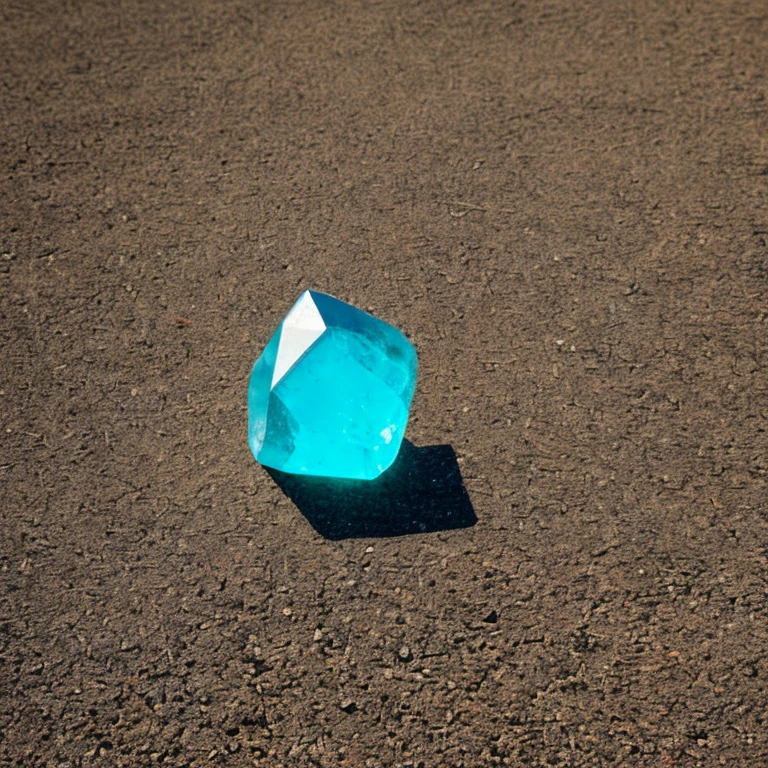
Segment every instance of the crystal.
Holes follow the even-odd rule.
[[[323,293],[307,290],[302,294],[280,324],[252,370],[248,393],[248,439],[253,454],[260,464],[288,473],[371,480],[386,470],[396,459],[405,430],[416,383],[417,357],[414,347],[399,330],[348,304]]]

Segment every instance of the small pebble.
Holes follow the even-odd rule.
[[[399,658],[403,661],[408,661],[412,659],[412,653],[410,648],[408,645],[404,645],[399,649],[398,654]]]

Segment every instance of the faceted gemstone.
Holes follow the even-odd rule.
[[[259,463],[289,473],[372,480],[389,467],[396,457],[404,434],[416,382],[417,356],[414,347],[397,329],[350,305],[322,293],[306,290],[281,322],[252,371],[248,393],[249,445]]]

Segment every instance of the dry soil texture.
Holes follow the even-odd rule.
[[[5,0],[0,7],[0,459],[2,535],[0,542],[0,764],[18,766],[298,766],[351,767],[534,766],[765,767],[768,763],[768,8],[764,1],[278,2],[235,0]],[[245,395],[250,368],[284,312],[306,286],[328,291],[404,329],[420,350],[420,376],[403,460],[377,486],[338,488],[266,473],[247,447]]]

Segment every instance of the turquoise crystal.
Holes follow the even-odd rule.
[[[288,473],[373,480],[395,461],[404,435],[416,383],[417,359],[415,348],[399,330],[350,305],[325,294],[305,290],[282,321],[253,368],[248,391],[248,436],[252,453],[260,464]]]

